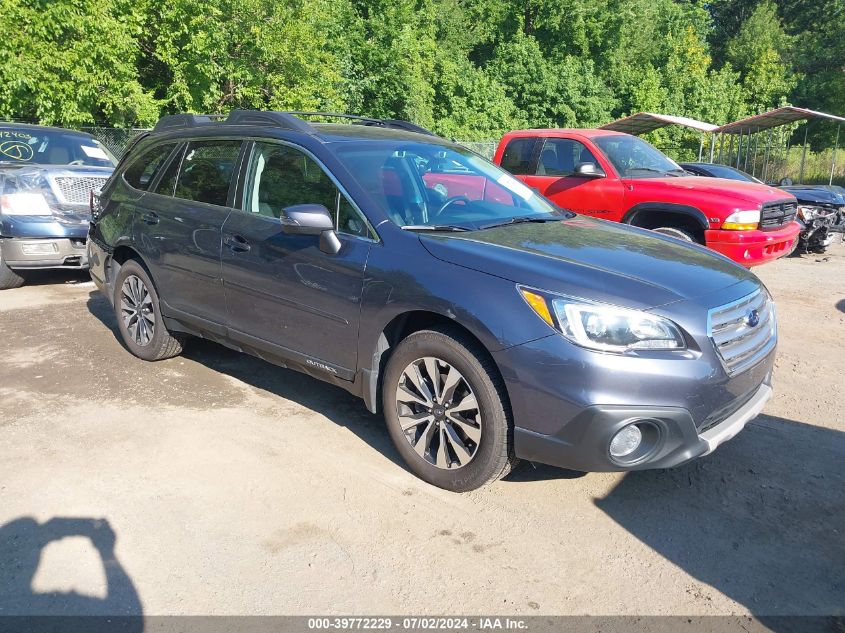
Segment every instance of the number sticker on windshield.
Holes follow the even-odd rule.
[[[108,156],[106,154],[101,148],[89,146],[81,145],[81,148],[86,155],[90,158],[98,159],[103,160],[108,160]]]
[[[533,190],[516,179],[504,173],[496,182],[524,200],[527,201],[533,196]]]

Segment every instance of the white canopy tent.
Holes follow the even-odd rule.
[[[623,132],[634,135],[641,135],[667,126],[674,125],[690,128],[702,133],[699,151],[699,160],[702,159],[704,144],[704,133],[712,133],[719,126],[687,117],[646,112],[639,112],[600,126],[601,129]],[[712,158],[712,142],[711,144],[711,162]]]

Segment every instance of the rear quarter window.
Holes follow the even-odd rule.
[[[174,142],[169,144],[161,145],[151,148],[144,152],[127,167],[123,174],[123,178],[129,185],[138,190],[147,191],[164,164],[166,160],[176,145]]]
[[[503,153],[501,161],[501,167],[510,172],[516,174],[528,174],[529,172],[532,155],[536,142],[536,138],[517,138],[509,141]]]

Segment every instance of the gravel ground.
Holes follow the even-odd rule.
[[[204,341],[192,341],[183,356],[151,365],[133,357],[117,341],[113,313],[85,276],[57,273],[37,275],[32,284],[0,296],[0,613],[289,614],[755,614],[841,614],[845,611],[845,344],[845,247],[837,243],[827,255],[785,259],[756,270],[777,300],[781,336],[773,399],[762,416],[710,456],[677,469],[629,474],[584,474],[525,463],[507,479],[474,493],[456,495],[423,484],[403,468],[379,417],[368,413],[361,402],[336,388]]]

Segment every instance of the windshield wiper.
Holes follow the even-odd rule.
[[[558,221],[563,219],[557,216],[548,217],[526,216],[517,216],[509,219],[482,225],[478,227],[481,230],[503,226],[524,223],[540,223]]]
[[[400,228],[405,230],[418,231],[441,231],[462,232],[471,230],[468,228],[456,225],[448,225],[440,224],[438,225],[405,225]]]

